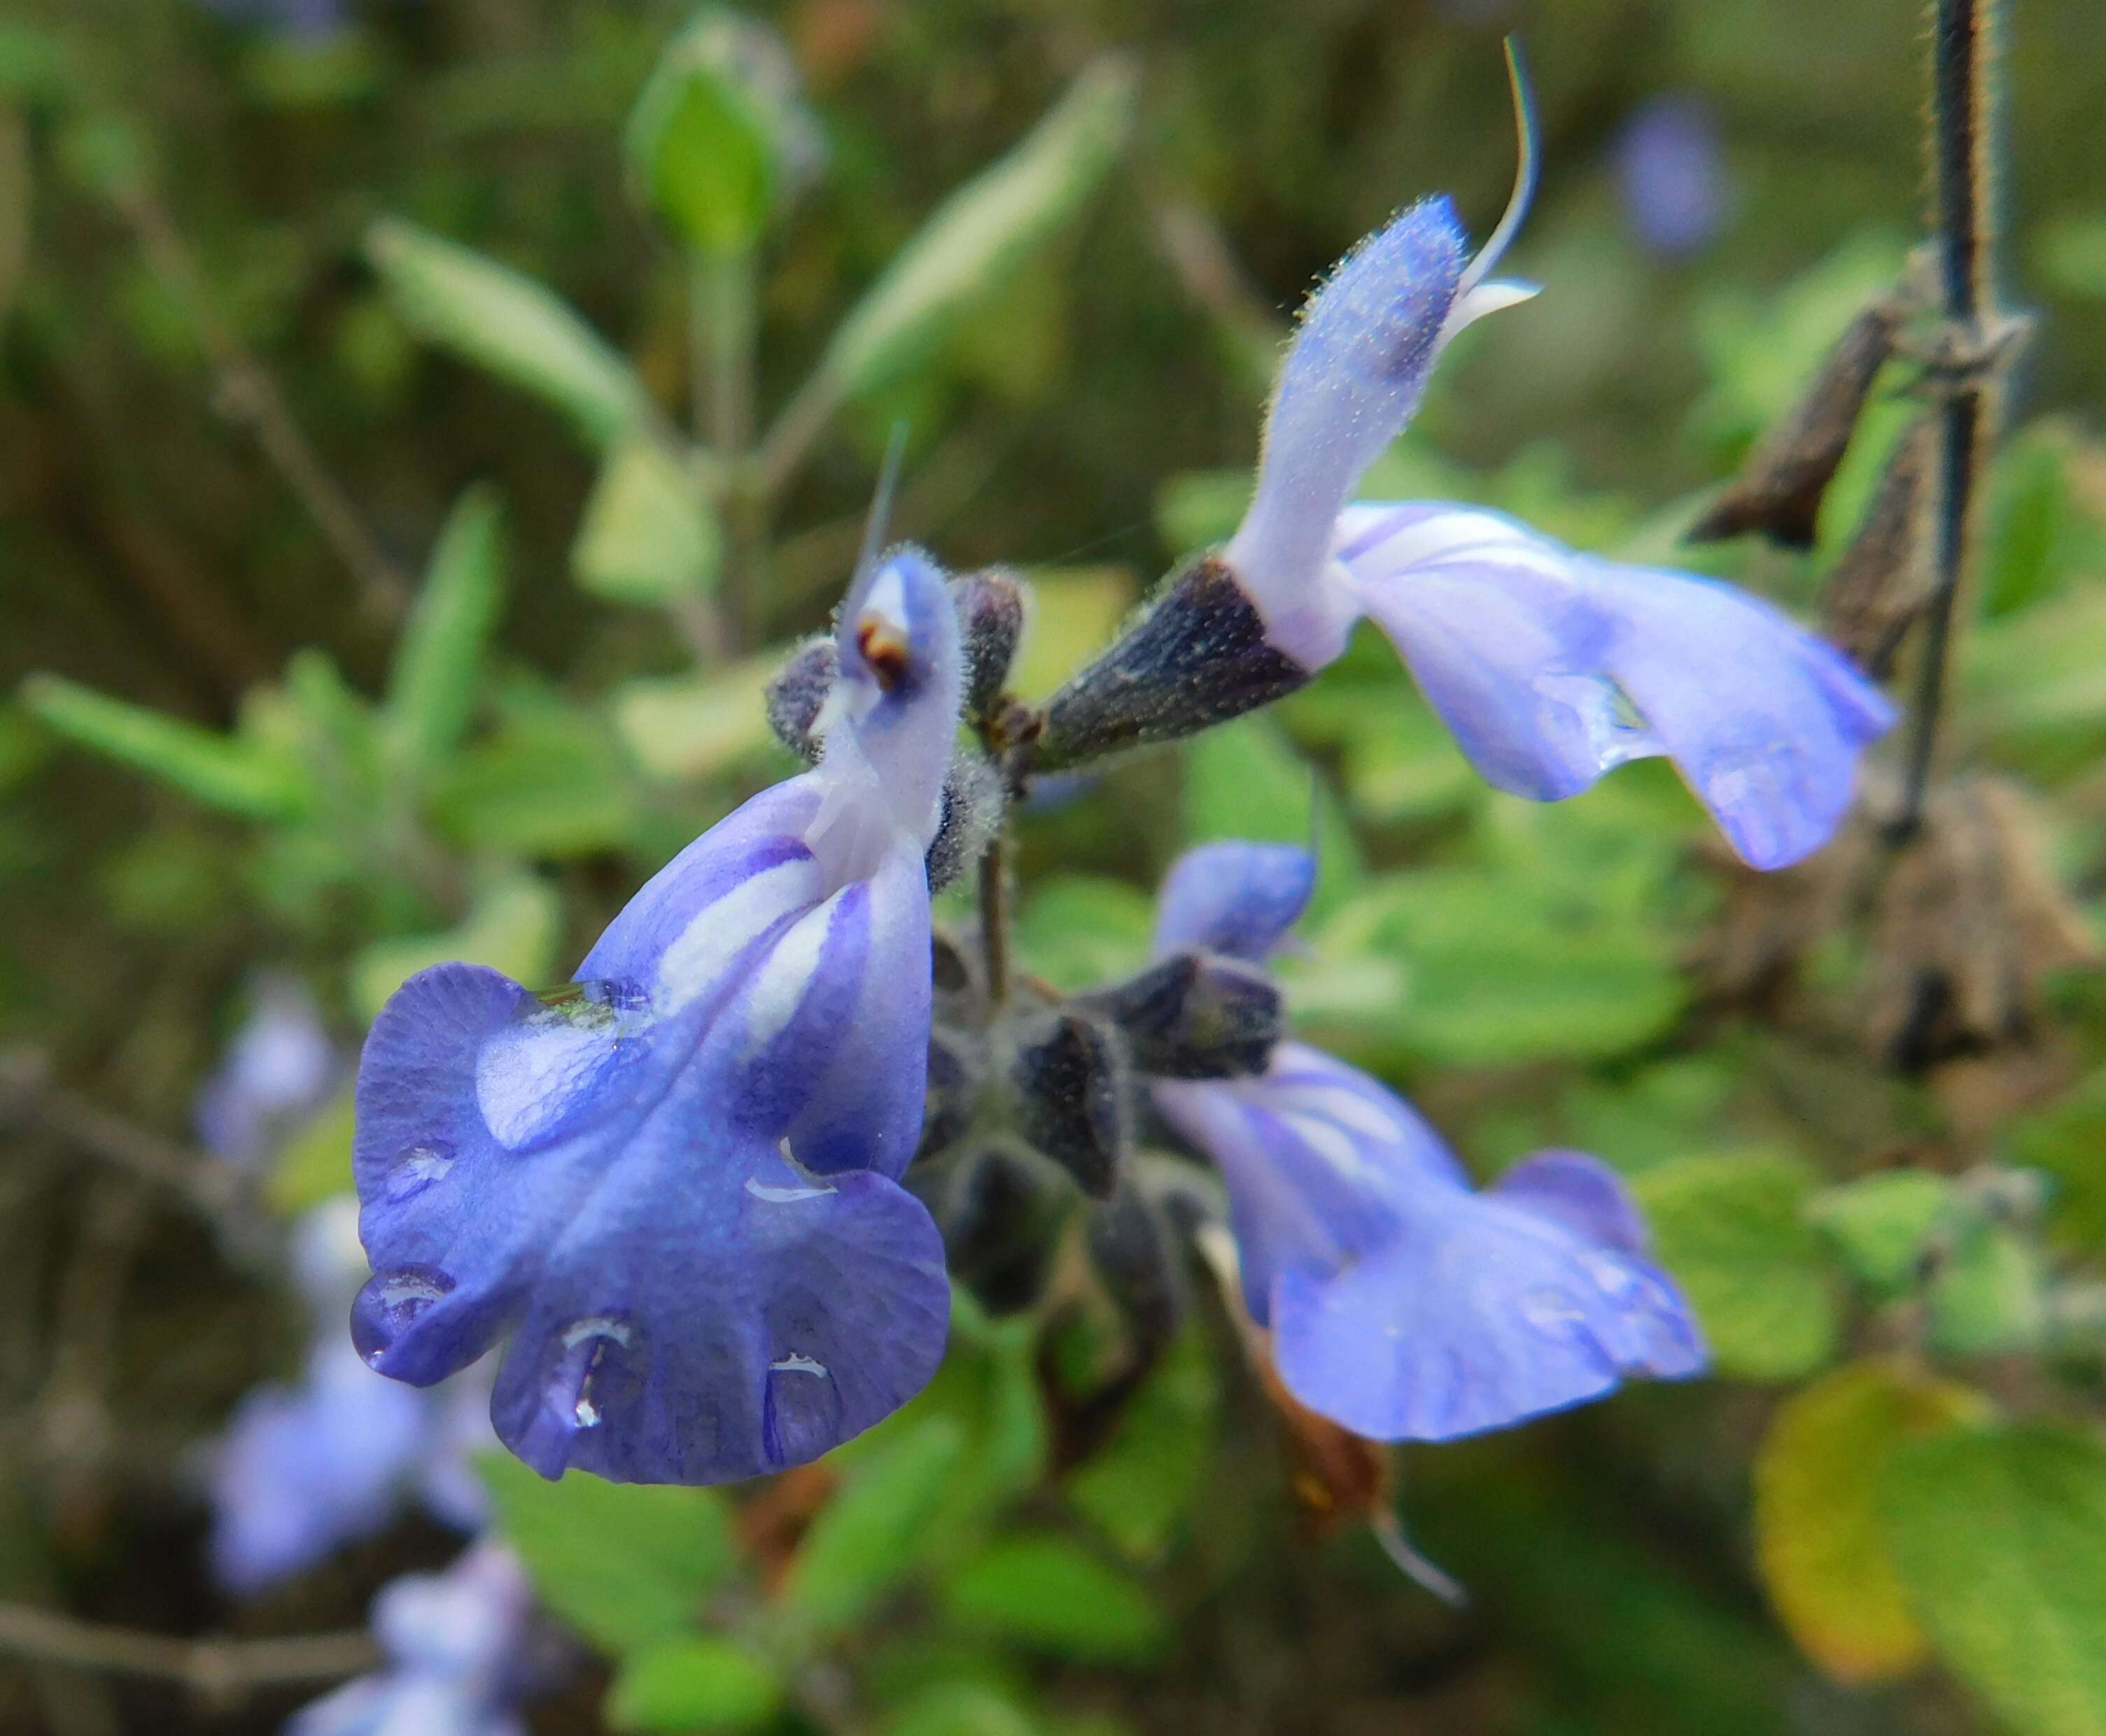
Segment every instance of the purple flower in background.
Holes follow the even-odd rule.
[[[280,32],[299,40],[311,41],[329,36],[343,27],[347,20],[347,0],[200,0],[207,9],[231,20]]]
[[[208,1150],[231,1163],[249,1168],[265,1160],[327,1101],[339,1079],[342,1063],[310,993],[296,978],[267,972],[252,987],[250,1009],[216,1069],[199,1089],[192,1112],[199,1139]]]
[[[1450,1440],[1599,1398],[1631,1376],[1679,1379],[1701,1371],[1705,1355],[1688,1308],[1670,1279],[1647,1258],[1643,1223],[1621,1181],[1596,1158],[1576,1152],[1544,1152],[1517,1164],[1481,1192],[1432,1129],[1382,1083],[1311,1047],[1284,1041],[1261,1075],[1206,1081],[1155,1081],[1151,1094],[1163,1118],[1217,1165],[1227,1184],[1243,1297],[1252,1322],[1270,1331],[1279,1376],[1301,1403],[1357,1433],[1378,1440]],[[1314,861],[1293,847],[1221,843],[1190,852],[1166,880],[1158,920],[1158,951],[1202,946],[1257,962],[1282,939],[1314,888]]]
[[[1474,765],[1498,787],[1538,800],[1562,799],[1628,759],[1669,756],[1750,864],[1772,869],[1797,861],[1826,842],[1848,807],[1862,750],[1892,725],[1892,708],[1848,661],[1762,602],[1711,580],[1581,557],[1494,512],[1443,503],[1347,505],[1361,474],[1409,418],[1439,350],[1463,324],[1535,293],[1488,275],[1521,219],[1535,176],[1532,123],[1521,97],[1522,168],[1510,208],[1485,248],[1466,264],[1461,230],[1445,199],[1414,206],[1349,257],[1308,305],[1272,400],[1253,500],[1221,557],[1261,620],[1266,643],[1299,669],[1313,673],[1342,655],[1354,622],[1372,616],[1390,637]]]
[[[469,1550],[442,1573],[401,1577],[383,1588],[373,1605],[372,1626],[387,1660],[383,1669],[348,1683],[296,1714],[286,1726],[286,1736],[524,1736],[518,1705],[549,1683],[558,1667],[557,1645],[540,1620],[527,1577],[515,1557],[500,1546],[486,1543]]]
[[[1647,102],[1633,113],[1620,132],[1613,150],[1619,190],[1630,226],[1643,245],[1658,253],[1677,256],[1696,252],[1713,239],[1725,221],[1729,200],[1729,180],[1715,119],[1708,105],[1693,95],[1671,95]]]
[[[918,1143],[930,1019],[930,930],[924,856],[935,829],[960,708],[961,670],[956,619],[941,570],[916,550],[865,566],[838,620],[836,679],[818,726],[824,747],[817,768],[760,794],[696,842],[639,891],[590,951],[568,992],[540,998],[493,969],[448,964],[411,978],[375,1021],[361,1063],[354,1160],[374,1276],[353,1309],[353,1340],[374,1368],[419,1385],[438,1380],[509,1334],[491,1417],[504,1444],[550,1478],[574,1465],[616,1480],[710,1483],[804,1463],[877,1421],[921,1389],[941,1359],[949,1308],[940,1238],[924,1206],[895,1183]]]
[[[464,1531],[479,1527],[485,1515],[481,1488],[468,1463],[471,1454],[491,1447],[486,1371],[472,1371],[429,1393],[385,1380],[367,1367],[343,1334],[343,1314],[365,1273],[352,1201],[343,1198],[311,1211],[296,1231],[296,1269],[318,1327],[301,1380],[261,1385],[244,1398],[213,1454],[208,1477],[214,1516],[209,1550],[216,1577],[232,1592],[251,1595],[310,1567],[347,1543],[386,1528],[410,1497],[417,1499],[439,1519]]]

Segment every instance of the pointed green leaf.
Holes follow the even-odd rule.
[[[65,739],[126,764],[210,807],[251,819],[285,820],[299,817],[311,808],[316,794],[305,771],[289,754],[105,695],[57,676],[37,675],[25,681],[18,696],[23,708]]]
[[[614,1729],[675,1731],[746,1729],[768,1721],[782,1706],[784,1686],[775,1667],[750,1649],[717,1635],[698,1633],[655,1645],[625,1658],[610,1692],[607,1709],[608,1720]]]
[[[734,253],[751,248],[765,225],[777,178],[777,145],[760,94],[751,85],[742,64],[744,38],[760,28],[722,8],[705,9],[670,42],[647,81],[630,116],[624,141],[632,172],[646,199],[695,248],[707,253]]]
[[[1059,1658],[1091,1662],[1140,1663],[1160,1650],[1166,1627],[1154,1604],[1140,1586],[1072,1539],[1047,1532],[1003,1537],[951,1574],[942,1589],[948,1617],[962,1627],[1009,1640]]]
[[[809,1631],[830,1634],[853,1622],[916,1565],[926,1526],[947,1498],[948,1485],[965,1448],[965,1431],[955,1419],[937,1415],[897,1435],[851,1466],[836,1494],[819,1513],[802,1542],[782,1593],[783,1610]]]
[[[656,441],[639,433],[621,441],[607,458],[586,508],[571,554],[572,575],[582,588],[607,600],[653,607],[705,589],[715,581],[720,558],[720,535],[715,515],[688,468]]]
[[[602,1648],[618,1654],[683,1636],[693,1627],[706,1596],[721,1585],[734,1565],[735,1552],[724,1503],[713,1490],[679,1487],[614,1484],[582,1473],[549,1483],[510,1455],[492,1452],[478,1460],[477,1468],[495,1506],[497,1528],[526,1565],[544,1604]]]
[[[647,395],[625,360],[573,309],[543,284],[475,251],[399,219],[383,219],[367,233],[367,252],[399,314],[428,340],[544,399],[565,413],[579,431],[594,445],[609,444],[651,413]]]
[[[842,392],[858,395],[891,383],[917,365],[936,347],[961,309],[1015,271],[1075,213],[1117,159],[1131,123],[1137,83],[1131,65],[1108,57],[1087,68],[1061,100],[1010,154],[952,194],[886,268],[837,330],[820,370]]]
[[[1887,1479],[1884,1510],[1888,1546],[1911,1608],[1941,1656],[2019,1736],[2106,1736],[2106,1452],[2090,1432],[2047,1423],[1944,1432],[1898,1449]]]
[[[504,564],[502,508],[494,490],[477,486],[463,494],[443,528],[429,560],[423,585],[397,648],[386,706],[385,727],[397,763],[414,776],[441,762],[459,742],[471,714],[481,663],[501,605]]]
[[[1928,1171],[1901,1170],[1880,1172],[1822,1191],[1810,1203],[1812,1220],[1836,1246],[1853,1275],[1878,1296],[1889,1295],[1909,1284],[1926,1243],[1951,1204],[1952,1186],[1949,1179]]]

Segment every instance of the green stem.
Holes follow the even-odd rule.
[[[768,517],[765,498],[757,491],[755,468],[749,460],[753,436],[757,329],[755,262],[750,252],[696,255],[690,272],[692,409],[697,436],[707,447],[713,494],[719,509],[724,540],[721,592],[725,632],[733,650],[744,650],[754,636]]]
[[[999,830],[981,857],[979,867],[978,911],[989,1003],[997,1008],[1006,1001],[1010,985],[1009,893],[1006,838]]]

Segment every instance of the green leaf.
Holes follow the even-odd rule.
[[[585,854],[624,843],[639,817],[631,769],[616,736],[600,717],[544,691],[513,692],[502,703],[503,721],[496,733],[452,758],[434,780],[427,803],[434,825],[464,846],[554,857]]]
[[[2095,1251],[2106,1248],[2106,1165],[2099,1162],[2099,1152],[2106,1148],[2106,1068],[2090,1074],[2059,1101],[2006,1125],[2004,1135],[2013,1162],[2046,1173],[2055,1183],[2049,1224],[2057,1238],[2073,1246]]]
[[[477,1469],[492,1498],[498,1529],[526,1564],[544,1604],[597,1644],[616,1655],[689,1635],[704,1598],[722,1584],[734,1565],[735,1554],[725,1504],[713,1490],[683,1487],[616,1484],[581,1473],[550,1483],[508,1454],[491,1453],[477,1460]]]
[[[155,710],[107,696],[58,676],[38,674],[24,682],[17,698],[25,709],[65,739],[129,766],[208,806],[252,820],[285,821],[301,817],[310,808],[316,794],[306,772],[291,755],[271,746],[214,732]]]
[[[1133,575],[1123,566],[1037,567],[1028,574],[1031,602],[1027,628],[1010,684],[1020,698],[1034,700],[1047,697],[1110,640],[1136,598]]]
[[[621,441],[607,456],[587,504],[571,557],[572,575],[582,588],[612,602],[661,607],[680,597],[701,593],[715,582],[721,557],[720,535],[715,517],[691,471],[655,439],[637,433]]]
[[[2090,1433],[2039,1423],[1945,1432],[1898,1449],[1886,1481],[1884,1506],[1887,1546],[1912,1609],[1942,1658],[2021,1736],[2100,1736],[2106,1732],[2106,1452]]]
[[[1200,1333],[1188,1331],[1179,1337],[1154,1374],[1122,1411],[1109,1441],[1069,1475],[1063,1490],[1069,1502],[1100,1530],[1127,1558],[1145,1564],[1164,1556],[1200,1500],[1213,1455],[1215,1422],[1221,1398],[1217,1371]]]
[[[286,1218],[294,1217],[335,1196],[352,1189],[352,1150],[355,1128],[355,1103],[352,1086],[348,1083],[280,1150],[271,1166],[264,1194],[272,1210]]]
[[[1881,1172],[1824,1190],[1810,1202],[1811,1219],[1832,1241],[1853,1276],[1880,1297],[1893,1295],[1911,1283],[1924,1248],[1951,1205],[1953,1190],[1949,1179],[1928,1171],[1902,1170]]]
[[[1933,1379],[1905,1362],[1862,1361],[1832,1371],[1794,1395],[1775,1413],[1754,1464],[1755,1552],[1763,1578],[1786,1626],[1807,1653],[1836,1679],[1853,1684],[1889,1679],[1909,1672],[1925,1654],[1926,1641],[1908,1610],[1886,1549],[1880,1506],[1884,1480],[1895,1451],[1909,1438],[1982,1412],[1983,1401],[1964,1387]]]
[[[1633,1185],[1652,1228],[1658,1258],[1684,1288],[1696,1310],[1720,1373],[1753,1379],[1787,1379],[1820,1366],[1833,1352],[1837,1340],[1838,1305],[1807,1210],[1816,1179],[1809,1166],[1786,1156],[1693,1157],[1655,1166],[1636,1177]]]
[[[2051,593],[2064,571],[2055,558],[2070,497],[2067,453],[2062,441],[2028,430],[2006,445],[1990,474],[1981,547],[1981,606],[1987,616],[1999,616],[2022,609]]]
[[[1958,1237],[1945,1264],[1929,1288],[1928,1341],[1938,1350],[1956,1356],[2009,1353],[2037,1348],[2046,1333],[2048,1312],[2048,1275],[2039,1248],[2017,1228],[2001,1224],[1977,1223]]]
[[[821,365],[821,374],[845,395],[859,395],[889,384],[918,366],[942,340],[964,306],[997,289],[1073,216],[1117,159],[1131,120],[1136,84],[1134,69],[1122,60],[1105,57],[1087,67],[1061,100],[1010,154],[952,194],[886,267],[838,329]]]
[[[1315,847],[1320,876],[1310,912],[1319,919],[1360,889],[1367,881],[1365,865],[1351,825],[1335,794],[1271,718],[1253,715],[1196,736],[1185,748],[1183,815],[1187,840],[1194,843],[1229,839],[1295,844]]]
[[[2053,289],[2065,296],[2106,301],[2106,215],[2086,212],[2063,216],[2043,226],[2037,235],[2034,251],[2041,276]]]
[[[370,1020],[407,978],[436,964],[458,960],[490,966],[530,985],[547,980],[562,929],[561,902],[553,886],[528,872],[513,872],[493,883],[477,897],[466,919],[455,928],[431,934],[392,938],[371,943],[356,955],[351,964],[351,998],[361,1015]]]
[[[431,554],[423,583],[395,653],[383,725],[396,762],[412,776],[419,776],[441,762],[459,743],[472,713],[481,663],[501,605],[504,566],[502,508],[494,490],[478,486],[464,492],[449,517]]]
[[[1154,906],[1146,895],[1127,882],[1101,877],[1068,874],[1042,882],[1026,900],[1013,931],[1014,943],[1026,967],[1060,989],[1069,991],[1123,976],[1145,962],[1154,923]]]
[[[1380,882],[1378,914],[1367,942],[1378,955],[1398,960],[1407,980],[1395,1037],[1408,1051],[1430,1060],[1459,1065],[1499,1065],[1541,1059],[1608,1058],[1633,1050],[1667,1028],[1679,1011],[1684,991],[1660,925],[1585,893],[1572,898],[1534,876],[1445,867],[1391,875]]]
[[[614,1729],[674,1731],[750,1729],[770,1720],[783,1703],[783,1685],[776,1667],[747,1648],[714,1635],[692,1635],[651,1646],[625,1659],[610,1691],[606,1714]]]
[[[919,1693],[884,1722],[885,1736],[1037,1736],[1042,1728],[1019,1700],[988,1683],[963,1680],[934,1684]]]
[[[1166,1636],[1165,1623],[1150,1599],[1136,1583],[1071,1539],[1051,1532],[1015,1535],[1001,1539],[949,1577],[941,1592],[946,1614],[959,1626],[998,1636],[1060,1658],[1087,1662],[1136,1663],[1145,1662],[1158,1652]]]
[[[632,173],[645,199],[697,249],[717,255],[745,252],[755,245],[766,222],[777,176],[777,145],[759,95],[742,76],[742,37],[758,28],[720,8],[705,9],[670,42],[639,97],[625,131],[625,145]]]
[[[422,336],[554,405],[595,445],[610,445],[652,413],[647,393],[625,360],[571,307],[545,285],[491,258],[399,219],[383,219],[369,230],[366,251],[399,315]]]
[[[638,678],[616,689],[608,708],[623,741],[645,772],[667,781],[688,781],[718,775],[771,749],[781,752],[765,718],[764,694],[767,683],[783,662],[785,653],[778,648],[734,664],[719,666],[697,678]]]
[[[966,1432],[954,1419],[936,1416],[894,1437],[850,1468],[839,1491],[814,1519],[800,1548],[781,1595],[783,1611],[809,1631],[825,1635],[852,1623],[916,1565],[924,1532],[947,1498],[948,1483],[965,1450]]]

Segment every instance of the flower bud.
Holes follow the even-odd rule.
[[[1001,825],[1006,799],[1001,775],[986,758],[969,750],[955,756],[946,776],[937,830],[925,858],[930,891],[933,896],[952,884],[979,860]]]
[[[809,763],[818,763],[820,743],[813,732],[838,674],[837,647],[831,638],[820,637],[808,641],[793,653],[769,682],[765,691],[765,709],[770,727],[784,745]]]
[[[1282,996],[1262,968],[1216,955],[1185,951],[1175,954],[1127,980],[1079,998],[1079,1004],[1110,1020],[1125,1037],[1136,1067],[1155,1076],[1190,1079],[1217,1078],[1261,1072],[1283,1027]]]
[[[965,713],[969,718],[984,718],[992,714],[1006,687],[1026,620],[1028,591],[1020,579],[1002,568],[987,568],[953,579],[952,588],[965,659]]]
[[[1084,1192],[1098,1199],[1109,1197],[1118,1183],[1131,1137],[1128,1069],[1112,1029],[1095,1018],[1064,1009],[1044,1014],[1028,1026],[1016,1047],[1010,1071],[1018,1130],[1037,1150],[1065,1170]]]

